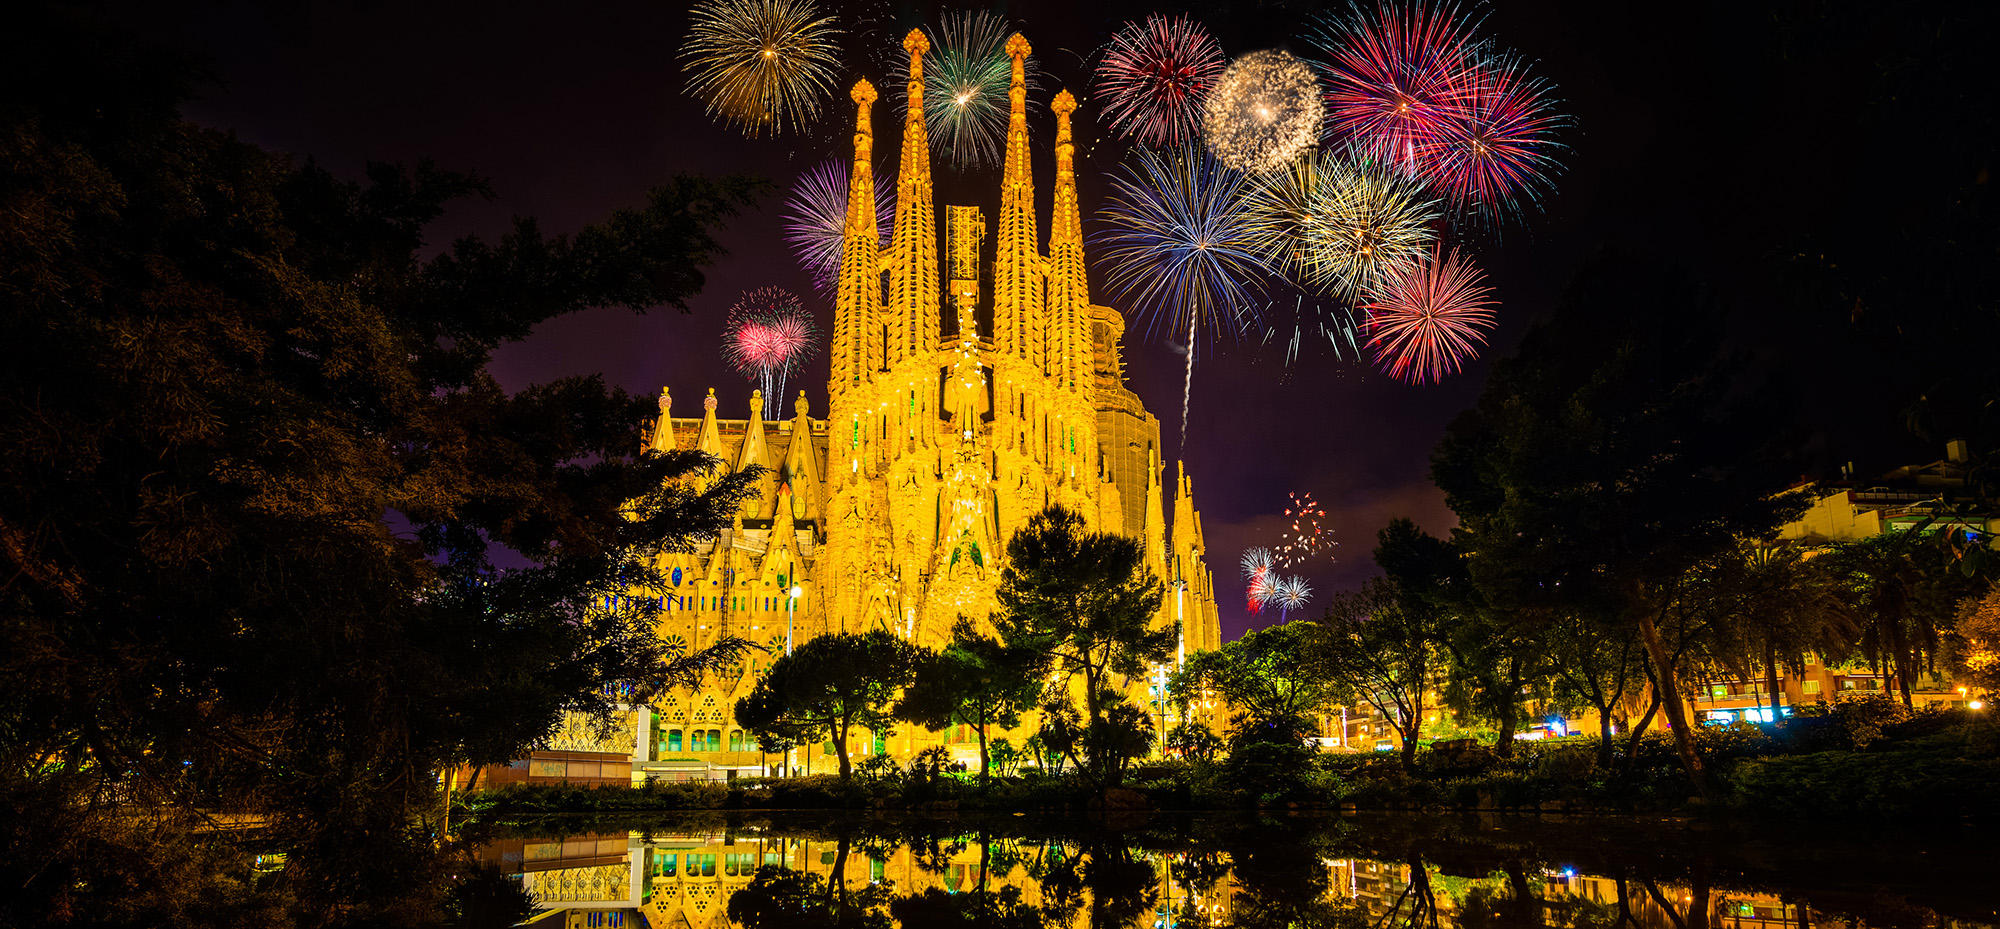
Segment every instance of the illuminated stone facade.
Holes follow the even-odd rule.
[[[722,420],[711,389],[699,417],[676,417],[666,390],[648,437],[651,449],[699,448],[736,469],[767,468],[759,487],[718,542],[695,552],[666,555],[661,635],[694,649],[735,634],[771,648],[728,679],[660,703],[636,762],[656,775],[712,776],[717,769],[756,770],[770,763],[730,719],[730,708],[783,647],[821,634],[886,628],[927,647],[940,646],[960,616],[988,623],[1008,538],[1050,503],[1078,511],[1095,527],[1142,540],[1148,567],[1166,586],[1159,622],[1181,630],[1181,655],[1219,645],[1216,604],[1189,480],[1178,475],[1169,532],[1157,420],[1123,383],[1119,311],[1090,302],[1069,121],[1078,104],[1066,90],[1056,96],[1055,189],[1047,252],[1039,250],[1022,66],[1030,46],[1017,34],[1008,43],[1014,78],[998,213],[990,222],[981,206],[947,204],[938,230],[922,101],[926,38],[914,30],[904,42],[910,63],[893,233],[884,249],[875,220],[873,85],[856,83],[853,167],[831,345],[828,413],[816,419],[802,391],[789,421],[764,422],[761,395],[749,396],[747,420]],[[904,732],[881,746],[860,738],[857,753],[913,751],[951,737]],[[984,258],[989,228],[996,237],[990,263]]]

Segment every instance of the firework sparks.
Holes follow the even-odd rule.
[[[1289,367],[1297,362],[1306,345],[1324,340],[1338,360],[1358,360],[1362,354],[1362,323],[1346,306],[1322,304],[1301,294],[1288,301],[1277,301],[1266,307],[1262,315],[1266,323],[1261,345],[1268,346],[1281,340],[1284,347],[1283,363]]]
[[[1327,121],[1331,132],[1358,154],[1394,165],[1412,174],[1420,170],[1419,149],[1442,137],[1447,127],[1463,117],[1464,76],[1472,64],[1472,26],[1459,20],[1450,7],[1386,0],[1369,12],[1354,4],[1346,16],[1327,19],[1310,36],[1328,56]]]
[[[792,247],[802,267],[811,274],[821,289],[830,291],[837,279],[844,242],[847,200],[849,188],[849,165],[839,160],[829,160],[803,173],[793,188],[784,217],[786,239]],[[876,186],[876,207],[879,237],[885,239],[889,236],[893,217],[893,186]]]
[[[707,0],[694,7],[688,38],[680,55],[689,93],[704,102],[710,115],[752,137],[803,128],[817,117],[821,102],[831,91],[837,63],[833,38],[840,33],[831,16],[821,16],[810,0]]]
[[[1418,183],[1377,166],[1356,166],[1333,160],[1319,173],[1313,201],[1316,223],[1306,228],[1305,268],[1308,279],[1352,301],[1370,293],[1421,261],[1434,236],[1432,224],[1440,218],[1439,203],[1424,196]]]
[[[759,385],[763,398],[765,419],[776,419],[779,415],[786,378],[816,351],[818,334],[811,318],[798,298],[782,288],[764,287],[745,292],[728,312],[724,356],[738,371]]]
[[[1182,441],[1184,445],[1197,337],[1227,331],[1240,336],[1257,320],[1252,288],[1269,270],[1256,250],[1240,195],[1243,177],[1190,145],[1167,154],[1143,148],[1111,178],[1106,204],[1097,215],[1101,228],[1094,249],[1109,286],[1156,327],[1164,320],[1187,339],[1187,356],[1182,415]]]
[[[982,10],[945,13],[936,29],[930,31],[931,51],[924,60],[924,107],[927,131],[934,155],[961,169],[993,166],[1000,161],[1010,113],[1011,60],[1004,49],[1010,33],[1008,20]],[[1028,88],[1032,96],[1039,77],[1032,55],[1026,61]],[[899,83],[908,83],[906,74]]]
[[[1203,104],[1203,135],[1209,150],[1228,167],[1250,173],[1265,173],[1282,167],[1317,144],[1323,109],[1318,83],[1311,69],[1285,51],[1267,50],[1247,54],[1232,62]]]
[[[1538,202],[1542,191],[1552,186],[1551,175],[1561,167],[1554,157],[1560,146],[1553,137],[1569,120],[1556,112],[1548,84],[1528,74],[1525,66],[1515,55],[1492,54],[1479,65],[1461,70],[1453,97],[1459,102],[1454,115],[1415,148],[1425,174],[1457,206],[1476,210],[1494,219],[1519,211],[1521,201]]]
[[[1288,524],[1273,552],[1279,567],[1291,568],[1322,555],[1331,558],[1333,548],[1337,546],[1331,529],[1323,524],[1328,515],[1310,493],[1291,492],[1283,514]]]
[[[1272,269],[1303,285],[1310,277],[1308,253],[1312,242],[1324,232],[1320,189],[1323,183],[1342,170],[1332,153],[1319,153],[1298,158],[1277,170],[1249,177],[1242,190],[1243,209],[1253,245]]]
[[[1368,347],[1381,369],[1393,377],[1414,383],[1435,382],[1459,370],[1464,360],[1474,356],[1495,324],[1494,301],[1479,269],[1452,250],[1440,255],[1435,251],[1420,265],[1395,280],[1369,306],[1364,328]]]
[[[1096,91],[1104,101],[1104,118],[1111,129],[1150,147],[1173,147],[1192,137],[1200,122],[1202,101],[1225,71],[1225,60],[1220,45],[1204,28],[1186,16],[1168,17],[1154,13],[1141,21],[1128,23],[1109,40],[1096,71]]]

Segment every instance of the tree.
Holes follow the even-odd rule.
[[[1165,662],[1176,640],[1175,629],[1151,627],[1162,598],[1159,581],[1145,568],[1143,550],[1137,541],[1116,534],[1089,531],[1080,515],[1056,506],[1036,514],[1007,544],[1007,562],[997,594],[1002,610],[995,622],[1006,646],[1047,656],[1048,667],[1064,680],[1081,683],[1085,734],[1104,730],[1113,676],[1130,680],[1142,676],[1147,664]],[[1116,759],[1091,758],[1090,764],[1102,778],[1123,767]]]
[[[1962,573],[1949,558],[1949,552],[1919,526],[1840,545],[1814,561],[1833,576],[1839,588],[1834,605],[1848,616],[1850,653],[1858,653],[1876,667],[1893,670],[1903,705],[1913,707],[1912,685],[1919,671],[1929,667],[1940,648],[1942,634],[1951,628],[1963,600],[1979,591],[1983,583]]]
[[[995,725],[1008,729],[1019,725],[1022,711],[1032,708],[1040,694],[1039,657],[1009,648],[993,637],[982,635],[970,622],[962,619],[953,629],[953,638],[940,652],[918,659],[910,685],[895,706],[894,716],[935,731],[957,723],[972,726],[980,742],[980,778],[985,782],[990,764],[989,729]]]
[[[1963,675],[1975,685],[1979,694],[2000,694],[2000,587],[1989,587],[1983,595],[1965,600],[1951,639],[1954,670]]]
[[[853,776],[846,742],[854,725],[880,730],[892,724],[891,704],[924,658],[917,649],[885,630],[878,629],[865,633],[841,633],[818,636],[777,659],[753,690],[736,703],[735,718],[757,736],[764,751],[776,752],[797,744],[832,741],[843,781]]]
[[[1341,695],[1340,685],[1318,665],[1319,654],[1312,648],[1311,623],[1298,621],[1250,632],[1214,651],[1196,652],[1170,678],[1169,689],[1179,703],[1187,704],[1200,700],[1205,688],[1220,694],[1230,706],[1241,710],[1253,721],[1311,716]]]
[[[1723,350],[1721,308],[1683,273],[1616,256],[1597,260],[1581,274],[1551,318],[1529,332],[1516,357],[1497,364],[1475,408],[1457,417],[1433,456],[1433,477],[1460,520],[1474,583],[1547,608],[1597,611],[1637,630],[1674,729],[1678,753],[1699,791],[1711,789],[1690,736],[1691,719],[1680,698],[1680,660],[1661,630],[1691,569],[1743,539],[1763,538],[1803,510],[1798,495],[1777,493],[1798,472],[1782,453],[1785,424],[1770,413],[1786,407],[1748,377],[1744,358]]]
[[[1684,598],[1699,616],[1698,630],[1706,657],[1722,670],[1741,678],[1761,670],[1774,712],[1782,704],[1783,692],[1778,679],[1780,666],[1803,669],[1806,654],[1834,655],[1850,649],[1857,636],[1853,612],[1844,601],[1841,580],[1835,575],[1840,559],[1810,557],[1801,546],[1745,543],[1717,555],[1692,571]]]
[[[46,923],[59,908],[95,913],[122,882],[97,879],[127,829],[103,829],[90,844],[68,840],[82,823],[144,820],[160,842],[217,804],[269,816],[273,845],[289,853],[284,891],[305,920],[403,921],[438,911],[433,818],[440,770],[519,758],[568,711],[605,712],[604,683],[671,677],[644,609],[598,610],[604,598],[649,584],[649,552],[712,536],[749,486],[728,476],[701,490],[680,482],[712,464],[696,454],[641,456],[638,425],[652,402],[580,376],[508,394],[486,370],[493,351],[544,322],[590,307],[685,307],[721,248],[714,233],[761,188],[753,182],[679,178],[573,236],[546,235],[529,219],[495,242],[468,237],[441,249],[425,242],[425,228],[455,200],[488,192],[483,180],[427,165],[370,165],[359,182],[181,121],[176,109],[191,85],[186,67],[76,17],[35,7],[0,35],[0,150],[0,527],[0,674],[0,795],[33,815],[0,838],[0,881],[11,889],[0,923]],[[491,545],[525,556],[532,568],[494,568]]]
[[[1644,671],[1645,654],[1636,630],[1628,624],[1606,620],[1601,615],[1580,610],[1562,610],[1546,626],[1549,666],[1555,682],[1554,693],[1568,704],[1585,703],[1597,713],[1599,726],[1598,766],[1610,768],[1614,750],[1614,721],[1618,708],[1642,690],[1647,678]],[[1637,725],[1628,727],[1633,747],[1657,711],[1661,695],[1656,688],[1649,695],[1650,704]]]
[[[1424,719],[1426,690],[1436,670],[1441,630],[1436,626],[1437,613],[1405,609],[1392,582],[1376,577],[1358,591],[1336,594],[1315,633],[1315,646],[1321,662],[1333,679],[1378,710],[1403,740],[1402,760],[1405,767],[1413,770]]]

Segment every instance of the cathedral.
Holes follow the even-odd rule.
[[[1120,312],[1092,302],[1087,279],[1070,122],[1078,103],[1068,91],[1057,94],[1053,210],[1045,253],[1040,246],[1026,117],[1025,38],[1011,37],[1011,111],[996,215],[977,204],[935,204],[923,104],[926,37],[913,30],[903,42],[910,64],[891,237],[885,249],[877,234],[874,111],[878,91],[865,79],[853,86],[853,156],[830,354],[831,374],[823,419],[801,391],[789,420],[765,421],[761,395],[739,401],[748,418],[727,420],[712,388],[695,416],[676,415],[675,398],[662,390],[659,417],[647,430],[649,450],[699,449],[734,469],[763,468],[761,483],[717,540],[694,552],[662,555],[661,635],[691,650],[733,634],[766,647],[739,671],[637,710],[630,774],[675,780],[765,773],[778,768],[733,721],[731,708],[776,656],[818,634],[884,628],[932,649],[943,644],[961,615],[989,627],[1007,540],[1035,513],[1054,503],[1083,514],[1094,528],[1139,539],[1165,594],[1157,623],[1180,630],[1180,656],[1219,646],[1217,607],[1188,476],[1176,474],[1170,510],[1163,483],[1159,422],[1123,383]],[[975,735],[902,731],[852,745],[857,761],[873,753],[908,754],[939,743],[976,757]],[[792,764],[823,774],[833,766],[814,745]],[[1147,681],[1127,682],[1143,697]]]

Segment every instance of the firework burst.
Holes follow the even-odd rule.
[[[1525,65],[1513,54],[1489,54],[1476,66],[1461,70],[1453,96],[1458,103],[1455,115],[1414,148],[1424,174],[1457,207],[1473,210],[1493,220],[1520,211],[1522,199],[1535,204],[1560,167],[1555,157],[1561,147],[1553,137],[1569,120],[1556,111],[1549,85],[1527,73]]]
[[[798,298],[782,288],[764,287],[745,292],[728,312],[724,357],[741,373],[759,385],[764,403],[765,419],[778,419],[786,378],[816,352],[818,334],[811,318]]]
[[[928,31],[931,49],[924,61],[924,107],[927,132],[934,155],[961,169],[987,167],[1000,163],[1010,114],[1011,60],[1005,50],[1010,25],[1006,19],[986,11],[961,11],[944,14],[937,28]],[[1030,95],[1040,81],[1032,55],[1025,62]],[[907,84],[907,73],[899,83]]]
[[[1463,118],[1466,73],[1472,68],[1473,29],[1448,6],[1427,5],[1423,0],[1385,0],[1371,11],[1353,4],[1346,15],[1326,19],[1309,36],[1327,56],[1327,122],[1332,134],[1356,153],[1415,173],[1421,168],[1420,149],[1443,137],[1447,127]]]
[[[1288,366],[1296,363],[1307,345],[1316,345],[1323,339],[1338,360],[1360,359],[1362,352],[1362,322],[1345,306],[1322,303],[1299,293],[1289,300],[1275,301],[1267,306],[1262,313],[1265,327],[1261,345],[1283,344],[1283,363]]]
[[[810,0],[707,0],[694,7],[689,34],[680,55],[689,93],[704,103],[712,116],[752,137],[804,128],[817,117],[821,102],[831,92],[837,63],[834,37],[839,34],[832,16],[821,16]]]
[[[1202,26],[1185,16],[1170,17],[1152,13],[1142,21],[1127,23],[1106,45],[1096,71],[1096,91],[1104,102],[1104,117],[1110,129],[1152,148],[1175,146],[1192,137],[1200,123],[1202,101],[1223,74],[1226,64],[1220,45]]]
[[[1331,558],[1333,548],[1337,546],[1332,530],[1324,524],[1328,515],[1310,493],[1291,492],[1283,514],[1288,524],[1273,552],[1279,567],[1291,568],[1322,555]]]
[[[1380,368],[1393,377],[1413,383],[1435,382],[1459,370],[1464,360],[1474,356],[1495,324],[1494,301],[1479,269],[1452,250],[1440,255],[1435,251],[1415,268],[1395,280],[1367,307],[1368,317],[1364,327],[1368,347]]]
[[[1263,606],[1277,606],[1281,612],[1281,623],[1287,619],[1290,610],[1305,607],[1313,591],[1301,576],[1289,577],[1275,577],[1268,585]]]
[[[1309,244],[1322,234],[1320,187],[1325,180],[1341,169],[1331,153],[1317,153],[1300,157],[1279,169],[1248,178],[1242,191],[1242,205],[1253,246],[1272,269],[1297,282],[1307,280]]]
[[[1245,550],[1239,562],[1246,582],[1246,607],[1253,615],[1260,612],[1270,592],[1274,560],[1270,549],[1258,547]]]
[[[1366,296],[1421,261],[1434,236],[1432,225],[1441,217],[1438,202],[1425,196],[1419,183],[1378,166],[1357,166],[1334,160],[1320,172],[1313,199],[1315,223],[1306,228],[1305,271],[1308,280],[1350,300]]]
[[[1255,248],[1240,194],[1243,177],[1190,145],[1166,154],[1142,147],[1111,179],[1105,206],[1098,212],[1099,229],[1094,250],[1109,286],[1157,328],[1164,321],[1187,338],[1187,357],[1182,416],[1182,439],[1185,443],[1187,413],[1197,336],[1229,332],[1240,337],[1257,319],[1253,288],[1270,271]]]
[[[1282,167],[1317,144],[1323,112],[1319,86],[1311,68],[1281,49],[1248,53],[1232,62],[1203,103],[1203,137],[1210,151],[1228,167],[1248,173],[1265,173]]]
[[[844,242],[850,165],[838,160],[829,160],[803,173],[793,187],[784,217],[785,235],[802,267],[810,273],[823,291],[830,291],[837,279]],[[878,236],[885,240],[889,235],[893,218],[893,186],[879,185],[875,189]]]

